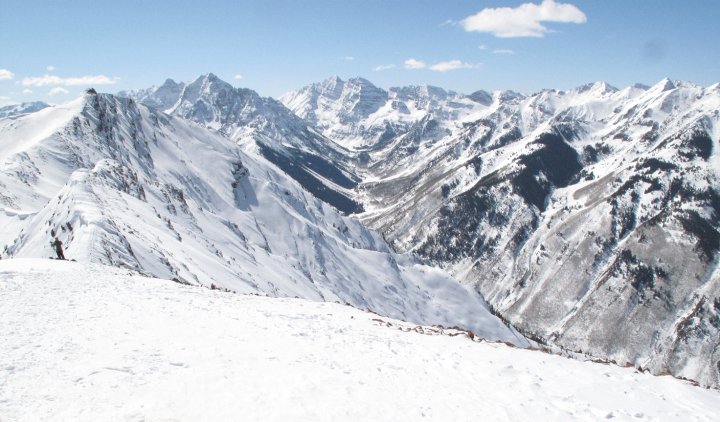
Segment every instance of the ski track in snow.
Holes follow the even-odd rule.
[[[0,406],[0,421],[72,420],[331,420],[439,420],[642,420],[713,421],[720,412],[718,391],[702,389],[669,377],[656,377],[626,368],[572,360],[535,351],[511,348],[499,343],[474,342],[463,336],[431,336],[396,330],[402,323],[386,319],[393,327],[378,324],[375,315],[337,304],[233,294],[133,275],[130,271],[98,265],[35,259],[0,260]]]

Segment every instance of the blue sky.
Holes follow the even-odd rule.
[[[517,1],[441,0],[273,0],[139,1],[69,0],[63,1],[3,0],[0,10],[0,103],[41,100],[57,103],[69,100],[91,84],[104,93],[156,85],[168,78],[187,81],[209,71],[236,85],[250,88],[270,97],[334,75],[344,78],[362,76],[382,87],[427,83],[467,93],[480,89],[513,89],[527,94],[545,88],[565,89],[601,79],[621,88],[636,82],[652,84],[667,76],[707,86],[720,80],[720,56],[717,45],[720,38],[720,0],[521,0]]]

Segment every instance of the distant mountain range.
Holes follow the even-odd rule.
[[[41,101],[36,101],[34,102],[27,102],[0,107],[0,118],[3,118],[17,116],[24,114],[31,113],[38,111],[49,106],[50,105]]]
[[[462,323],[493,336],[523,342],[488,313],[480,297],[458,285],[446,272],[483,295],[496,315],[532,339],[610,360],[717,386],[720,381],[720,151],[720,85],[704,86],[666,79],[651,87],[637,85],[619,90],[601,81],[566,91],[546,90],[528,96],[512,91],[458,93],[427,85],[384,90],[361,78],[332,78],[286,94],[277,101],[231,85],[208,73],[187,84],[167,81],[159,87],[120,93],[118,97],[91,92],[76,103],[0,120],[3,169],[0,174],[3,257],[52,255],[49,239],[54,232],[64,236],[71,257],[133,268],[155,276],[277,295],[344,301],[398,318],[419,322]]]

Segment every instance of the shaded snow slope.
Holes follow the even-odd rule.
[[[21,259],[0,261],[0,413],[2,421],[70,420],[75,421],[120,420],[278,420],[349,421],[482,420],[505,421],[530,420],[576,421],[619,420],[714,421],[720,413],[719,392],[701,389],[669,377],[655,377],[625,368],[571,360],[535,351],[510,348],[502,344],[472,341],[466,336],[435,336],[397,330],[408,325],[388,319],[378,324],[378,316],[337,304],[233,294],[142,277],[123,269],[58,261]]]
[[[122,267],[190,284],[215,285],[245,293],[265,293],[273,296],[300,297],[318,301],[336,301],[418,323],[462,326],[490,337],[528,344],[492,315],[478,293],[461,285],[441,270],[418,264],[413,258],[392,253],[381,236],[317,199],[270,163],[217,133],[187,121],[156,112],[131,100],[92,92],[68,106],[52,108],[9,121],[0,119],[1,184],[0,242],[3,257],[51,257],[55,254],[50,242],[56,235],[63,242],[67,258]]]

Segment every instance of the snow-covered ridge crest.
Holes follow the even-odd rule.
[[[481,297],[440,271],[390,251],[381,236],[319,200],[262,157],[245,149],[221,134],[146,107],[133,100],[90,91],[73,105],[0,121],[0,144],[3,148],[0,184],[8,189],[0,197],[3,257],[50,257],[55,254],[50,242],[56,236],[62,241],[68,258],[105,264],[190,284],[214,285],[239,292],[343,302],[384,315],[420,323],[464,326],[483,336],[528,344],[490,313]],[[18,129],[52,127],[52,131],[38,132],[31,142],[17,144]]]

